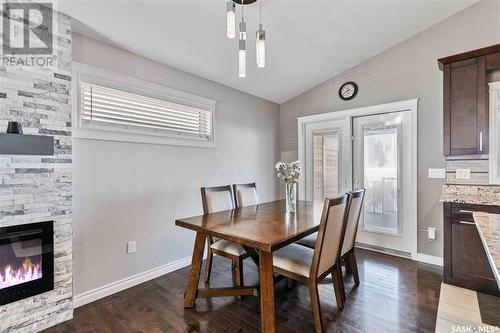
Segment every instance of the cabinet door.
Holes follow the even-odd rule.
[[[444,282],[462,287],[476,290],[482,292],[498,295],[498,288],[489,262],[472,215],[471,211],[481,211],[500,214],[499,207],[462,204],[458,204],[444,203],[444,270],[443,274]]]
[[[451,229],[452,255],[452,274],[455,279],[463,279],[469,281],[494,280],[489,263],[485,257],[482,243],[476,227],[473,222],[465,221],[461,219],[456,220],[454,219],[452,223]]]
[[[483,56],[445,65],[443,70],[444,76],[444,103],[443,107],[444,115],[444,145],[443,147],[445,155],[488,154],[488,120],[486,86],[486,76],[485,57]]]

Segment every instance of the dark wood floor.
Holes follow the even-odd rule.
[[[43,332],[234,332],[258,332],[260,323],[258,298],[254,297],[247,297],[240,301],[235,298],[198,299],[194,310],[183,310],[183,293],[187,282],[188,268],[179,270],[79,308],[75,310],[74,319]],[[439,296],[441,277],[441,270],[435,267],[414,262],[408,260],[361,250],[357,254],[361,283],[360,287],[354,288],[351,275],[346,278],[347,298],[345,309],[341,312],[337,311],[331,280],[325,279],[320,288],[321,305],[325,329],[329,332],[434,332]],[[307,286],[298,284],[292,289],[287,289],[285,280],[276,285],[276,307],[278,332],[312,332],[314,328],[310,307],[310,301]],[[215,257],[212,273],[213,286],[227,286],[231,284],[230,264],[225,258]],[[251,261],[245,260],[245,284],[257,283],[257,269]]]

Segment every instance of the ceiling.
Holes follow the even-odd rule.
[[[260,70],[255,63],[255,31],[258,25],[258,3],[245,6],[245,19],[247,23],[247,78],[238,78],[238,39],[229,40],[226,36],[225,0],[109,1],[67,0],[58,2],[60,10],[74,18],[74,30],[84,35],[111,43],[146,57],[274,102],[282,103],[324,81],[369,58],[473,4],[475,0],[424,1],[420,0],[360,1],[263,0],[263,26],[266,31],[267,45],[266,67]],[[241,12],[238,6],[237,21]]]

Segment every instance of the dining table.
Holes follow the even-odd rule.
[[[319,227],[322,211],[322,205],[316,205],[312,202],[306,201],[297,201],[295,212],[287,212],[284,199],[260,204],[186,218],[176,219],[175,224],[180,227],[186,228],[196,232],[194,247],[188,281],[184,296],[184,308],[194,308],[196,299],[200,298],[238,296],[259,296],[260,306],[261,332],[276,332],[275,321],[275,303],[274,290],[275,278],[273,272],[273,252],[317,231]],[[257,286],[247,286],[220,288],[199,288],[199,280],[207,236],[224,239],[241,245],[259,269],[259,282]]]

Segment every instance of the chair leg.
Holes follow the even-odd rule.
[[[243,258],[241,257],[239,257],[239,259],[234,261],[235,265],[235,272],[236,280],[236,284],[238,287],[242,287],[244,285],[243,268]]]
[[[345,266],[346,270],[346,273],[352,273],[352,269],[351,264],[349,260],[349,255],[348,257],[344,259]]]
[[[359,275],[358,270],[356,257],[354,252],[351,252],[348,259],[351,267],[354,280],[355,284],[358,285],[360,284]]]
[[[292,289],[294,287],[295,281],[293,279],[289,278],[287,278],[287,288]]]
[[[210,247],[211,245],[209,240],[207,237],[207,243],[208,247],[207,254],[207,258],[205,270],[205,283],[209,283],[210,279],[211,271],[212,268],[213,254]]]
[[[308,283],[310,294],[312,310],[312,312],[315,324],[315,329],[317,333],[319,333],[323,332],[322,320],[320,304],[319,296],[318,291],[318,286],[316,281],[309,281]]]
[[[343,296],[342,291],[342,286],[340,282],[341,281],[341,277],[339,278],[338,270],[335,267],[331,274],[332,276],[332,280],[336,299],[337,307],[339,310],[343,310],[344,306]]]
[[[233,259],[232,262],[232,270],[233,284],[238,287],[242,287],[244,282],[243,279],[243,260],[241,256],[239,259]],[[237,296],[237,300],[241,300],[243,296]]]

